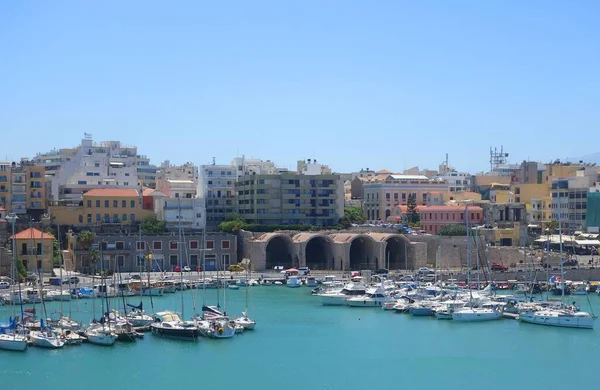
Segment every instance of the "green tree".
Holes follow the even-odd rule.
[[[236,213],[228,213],[225,217],[225,221],[218,225],[218,229],[224,232],[235,233],[241,230],[247,230],[248,226],[247,222],[242,218],[240,214]]]
[[[59,244],[58,240],[54,240],[53,243],[53,266],[56,267],[60,267],[61,263],[61,257]]]
[[[143,221],[141,225],[142,233],[143,235],[161,234],[166,231],[166,225],[165,221],[159,220],[156,216],[152,216],[147,219]]]
[[[344,215],[340,219],[339,224],[344,228],[348,228],[352,226],[352,224],[362,224],[366,222],[366,217],[363,209],[359,206],[351,206],[344,209]]]
[[[25,267],[23,262],[20,257],[18,257],[16,263],[16,268],[18,275],[17,275],[19,282],[20,282],[24,281],[27,276],[27,270]]]
[[[554,234],[558,232],[559,228],[559,224],[557,220],[552,220],[545,225],[545,230],[547,230],[543,233],[550,234]]]
[[[225,215],[224,222],[239,221],[244,221],[244,220],[239,213],[228,213]]]
[[[456,224],[454,225],[447,225],[441,228],[439,232],[439,235],[444,236],[466,236],[467,234],[467,230],[465,225],[461,224]]]
[[[82,249],[86,251],[90,250],[91,247],[94,242],[95,238],[95,234],[90,231],[82,231],[78,234],[77,239],[77,241]]]
[[[417,208],[416,195],[411,193],[408,197],[407,206],[407,222],[410,224],[415,224],[419,222],[420,222],[420,217],[418,207]]]

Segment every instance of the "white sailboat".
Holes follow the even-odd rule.
[[[560,327],[587,329],[593,329],[595,321],[597,317],[590,313],[579,311],[575,305],[569,307],[563,303],[557,308],[548,308],[540,310],[529,308],[519,312],[518,319],[522,322],[541,325]],[[565,289],[563,259],[562,220],[560,192],[558,192],[558,214],[559,236],[560,269],[561,281],[560,285],[561,293],[561,299],[564,299],[565,293]]]
[[[475,322],[495,320],[502,318],[502,311],[496,305],[491,307],[466,307],[452,311],[452,320],[459,322]],[[473,297],[471,285],[472,255],[470,237],[471,232],[470,227],[468,209],[468,202],[465,207],[465,216],[467,231],[467,248],[468,270],[468,282],[470,298],[470,302],[473,302]]]
[[[249,295],[250,288],[246,288],[246,296],[245,309],[242,313],[242,316],[234,319],[233,321],[235,325],[240,326],[245,330],[253,330],[256,325],[256,321],[253,320],[248,317]],[[250,259],[243,259],[242,264],[246,267],[247,277],[249,277],[250,270],[251,266],[251,262]]]
[[[49,329],[45,327],[42,320],[42,326],[41,330],[37,331],[30,331],[29,337],[33,345],[37,347],[47,348],[54,349],[62,348],[65,344],[65,340],[56,333]]]

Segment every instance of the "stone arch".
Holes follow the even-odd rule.
[[[413,264],[408,258],[408,247],[409,241],[403,235],[390,235],[385,240],[385,267],[391,270],[406,269],[413,269]]]
[[[286,269],[294,266],[293,261],[292,239],[288,235],[282,234],[277,234],[268,238],[266,249],[266,269],[272,269],[276,266],[282,266]]]
[[[333,244],[333,240],[328,236],[320,234],[316,234],[307,240],[305,250],[306,262],[306,266],[312,269],[320,270],[333,269],[334,267]]]
[[[350,270],[354,271],[370,269],[373,270],[377,268],[377,252],[376,243],[373,238],[365,234],[358,235],[355,235],[351,238],[349,252],[349,260]]]

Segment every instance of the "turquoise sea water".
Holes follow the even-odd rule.
[[[226,389],[240,388],[257,389],[388,389],[408,386],[421,389],[463,389],[467,388],[504,389],[555,389],[598,388],[598,379],[594,368],[600,348],[597,330],[562,329],[525,324],[509,319],[486,323],[458,323],[364,308],[323,307],[317,298],[311,296],[309,288],[292,289],[278,286],[251,287],[251,316],[257,320],[257,328],[229,340],[200,340],[196,343],[157,338],[149,333],[135,343],[118,343],[112,348],[84,344],[59,350],[48,350],[31,347],[24,353],[0,351],[0,382],[3,389],[54,389],[77,388],[89,389],[196,388],[215,386]],[[238,315],[245,305],[245,291],[227,291],[227,312]],[[180,297],[178,293],[154,299],[154,310],[179,309]],[[89,299],[72,304],[75,319],[90,321],[92,303]],[[187,317],[191,316],[195,291],[185,291]],[[597,314],[600,310],[600,297],[595,295],[589,297]],[[0,307],[0,317],[7,320],[11,310],[9,306]],[[207,304],[214,304],[215,290],[207,293]],[[149,299],[144,298],[145,310],[151,312]],[[49,312],[58,307],[58,303],[48,303]],[[582,309],[590,308],[583,296]],[[135,297],[130,303],[140,302]]]

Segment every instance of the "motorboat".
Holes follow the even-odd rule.
[[[28,343],[26,336],[14,333],[4,333],[0,335],[0,349],[6,350],[17,351],[25,351],[27,347]]]
[[[465,302],[460,300],[451,300],[453,301],[448,301],[441,303],[438,307],[434,309],[434,315],[437,319],[444,320],[453,320],[452,315],[455,310],[459,310],[465,306]]]
[[[234,290],[239,290],[240,288],[240,286],[236,284],[232,284],[228,286],[229,289]]]
[[[495,306],[489,307],[466,307],[456,310],[452,313],[452,317],[453,321],[464,322],[477,322],[494,320],[502,318],[503,313],[501,307]]]
[[[393,308],[397,313],[408,313],[409,310],[411,306],[414,302],[413,300],[405,296],[402,296],[396,300],[396,302]]]
[[[573,282],[571,286],[571,294],[574,295],[586,295],[587,293],[587,287],[585,283],[581,282]]]
[[[165,291],[166,290],[162,287],[158,286],[147,286],[142,288],[142,295],[145,296],[163,296]]]
[[[60,301],[67,301],[71,299],[71,294],[67,291],[59,292],[61,291],[51,290],[45,295],[45,299],[49,300]]]
[[[434,310],[439,304],[439,302],[425,300],[421,300],[412,304],[409,309],[409,313],[414,316],[434,316]]]
[[[150,325],[152,334],[162,337],[174,339],[194,341],[198,339],[199,333],[199,329],[195,322],[189,321],[182,321],[177,313],[170,311],[157,312],[153,317],[155,321]]]
[[[317,295],[320,297],[322,305],[342,306],[347,304],[347,299],[353,297],[362,296],[366,294],[366,288],[364,284],[351,282],[345,285],[341,290],[335,290],[335,289],[323,292]]]
[[[593,329],[596,317],[589,313],[566,308],[554,309],[548,308],[546,309],[531,311],[523,311],[519,313],[518,319],[522,322],[549,326],[575,328]]]
[[[106,346],[110,346],[114,345],[117,339],[117,335],[109,328],[101,324],[92,324],[84,333],[89,343],[97,345]]]
[[[91,288],[79,287],[81,288],[75,288],[71,290],[71,296],[72,298],[83,299],[91,299],[96,298],[96,296],[95,291]]]
[[[301,287],[302,284],[300,278],[296,276],[289,276],[286,282],[287,287],[295,288],[300,287]]]
[[[353,307],[381,307],[388,298],[383,288],[379,287],[375,288],[371,288],[367,289],[365,295],[360,296],[356,296],[346,299],[346,305]]]
[[[305,281],[305,285],[308,287],[314,288],[318,286],[318,282],[315,276],[308,276]]]
[[[46,328],[42,330],[38,331],[32,331],[29,333],[29,337],[33,345],[37,347],[56,349],[61,348],[65,345],[65,340],[56,333]]]

